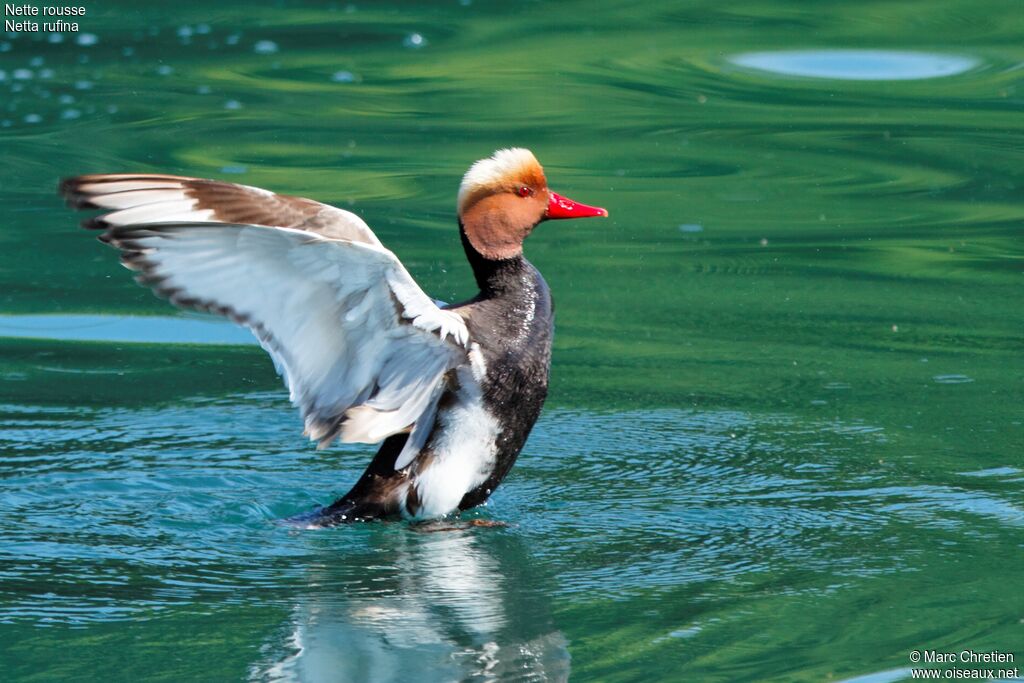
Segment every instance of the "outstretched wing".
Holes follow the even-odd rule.
[[[342,210],[332,218],[327,206],[294,223],[307,229],[221,222],[195,222],[228,215],[218,208],[184,207],[185,199],[154,199],[154,192],[183,192],[182,188],[139,187],[140,176],[86,176],[61,185],[73,204],[88,196],[87,205],[118,209],[89,223],[106,229],[100,239],[122,251],[122,263],[139,273],[137,279],[179,306],[218,313],[248,327],[271,355],[305,421],[306,433],[323,447],[339,436],[343,441],[374,443],[394,433],[412,429],[398,462],[407,463],[423,445],[431,428],[447,371],[464,363],[470,335],[460,314],[439,308],[418,286],[393,253],[383,248],[361,220]],[[259,196],[262,190],[220,184]],[[176,184],[185,180],[166,176],[147,176]],[[351,239],[328,237],[348,229]],[[210,216],[195,216],[196,211],[213,211]],[[96,191],[101,186],[114,190],[108,194]]]
[[[259,188],[214,180],[165,175],[117,174],[82,175],[64,180],[59,190],[71,207],[113,209],[111,213],[85,221],[84,227],[98,229],[119,225],[159,222],[205,222],[256,225],[289,228],[311,232],[327,237],[381,246],[380,241],[362,219],[353,213],[309,199],[278,194]]]

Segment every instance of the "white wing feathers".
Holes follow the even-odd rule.
[[[249,327],[273,358],[304,418],[307,434],[323,447],[340,434],[342,441],[374,443],[427,420],[431,423],[446,371],[465,362],[468,332],[459,314],[440,309],[419,289],[394,255],[382,247],[328,239],[295,230],[254,226],[191,224],[154,224],[110,228],[108,241],[124,251],[125,264],[140,271],[139,279],[178,305],[217,312]],[[411,437],[407,445],[410,459],[423,446]]]
[[[468,330],[460,314],[439,308],[418,286],[400,262],[356,216],[306,200],[283,198],[305,213],[302,229],[224,222],[218,206],[186,206],[191,199],[165,193],[181,193],[184,181],[205,191],[203,202],[212,204],[217,192],[262,197],[279,197],[255,188],[164,176],[94,176],[68,181],[65,191],[70,201],[117,210],[92,222],[94,226],[108,228],[102,239],[123,251],[122,262],[139,273],[138,279],[180,306],[216,312],[250,328],[273,359],[304,419],[307,434],[323,448],[339,435],[342,441],[374,443],[401,431],[412,430],[396,465],[399,469],[412,461],[429,435],[448,371],[467,362]]]

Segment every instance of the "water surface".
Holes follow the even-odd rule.
[[[907,678],[913,649],[1024,652],[1024,594],[1018,589],[1024,532],[1024,258],[1021,154],[1024,16],[1014,2],[858,3],[459,3],[124,3],[90,6],[80,34],[0,37],[0,204],[0,626],[0,662],[8,680],[270,680],[893,681]],[[133,283],[111,252],[78,228],[52,192],[61,175],[106,171],[160,171],[222,178],[329,201],[360,213],[430,294],[452,302],[474,293],[452,218],[457,180],[471,161],[509,144],[533,148],[557,192],[610,209],[610,220],[544,224],[527,243],[527,255],[546,275],[559,305],[551,397],[518,465],[488,506],[464,516],[505,522],[508,527],[441,529],[375,523],[313,534],[275,523],[345,491],[362,471],[371,449],[345,446],[318,453],[306,442],[268,358],[231,327],[175,311]]]

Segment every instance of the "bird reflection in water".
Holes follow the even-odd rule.
[[[361,547],[339,559],[336,546],[309,573],[311,592],[295,605],[288,624],[264,649],[264,658],[251,669],[251,681],[357,681],[370,683],[467,680],[568,681],[570,658],[565,637],[555,628],[548,606],[549,599],[531,568],[534,564],[518,538],[499,529],[483,529],[463,523],[436,522],[412,527],[395,526],[366,540],[374,547]]]

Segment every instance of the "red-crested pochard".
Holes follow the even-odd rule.
[[[461,241],[481,292],[463,304],[438,305],[421,290],[395,255],[384,247],[362,219],[350,212],[310,200],[215,180],[148,174],[87,175],[64,180],[59,189],[71,207],[112,210],[83,224],[104,231],[99,239],[120,250],[123,264],[138,272],[137,280],[178,306],[217,313],[249,328],[272,358],[304,420],[306,434],[322,448],[334,441],[384,443],[354,488],[337,501],[302,518],[312,527],[398,515],[416,519],[434,518],[482,504],[509,472],[540,412],[547,393],[553,331],[553,303],[548,286],[536,268],[523,257],[523,241],[542,220],[607,216],[606,210],[577,203],[549,191],[543,169],[530,151],[515,147],[476,162],[464,176],[457,196]]]

